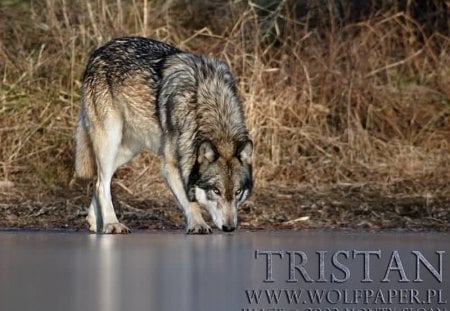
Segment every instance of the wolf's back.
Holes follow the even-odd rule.
[[[107,82],[110,86],[121,83],[125,78],[133,74],[140,73],[153,80],[155,80],[161,76],[161,68],[166,57],[181,52],[179,49],[165,43],[151,39],[139,37],[126,37],[112,40],[92,53],[83,77],[84,84],[88,84],[98,78],[106,78]]]

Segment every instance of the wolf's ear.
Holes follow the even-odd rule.
[[[241,162],[248,164],[250,164],[252,163],[252,159],[253,145],[252,141],[250,139],[244,142],[239,146],[237,155]]]
[[[198,162],[201,164],[205,162],[206,161],[211,163],[217,159],[217,153],[215,148],[210,141],[203,141],[199,147],[198,152]]]

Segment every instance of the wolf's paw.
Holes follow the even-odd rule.
[[[187,234],[208,234],[212,233],[212,230],[210,226],[209,226],[205,223],[198,223],[188,226],[187,230]]]
[[[89,231],[92,233],[97,233],[97,226],[95,225],[89,225]]]
[[[103,232],[105,234],[126,234],[131,233],[131,230],[127,227],[124,225],[120,223],[111,223],[104,225]]]
[[[87,217],[86,216],[86,220],[88,223],[89,227],[89,231],[92,233],[96,233],[97,231],[97,223],[95,218],[93,218],[89,213]]]

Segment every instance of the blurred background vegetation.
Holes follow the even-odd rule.
[[[298,191],[312,195],[362,192],[387,197],[420,197],[426,206],[436,198],[450,199],[450,10],[448,1],[388,0],[377,1],[335,0],[255,0],[251,1],[145,0],[44,0],[40,1],[0,0],[0,202],[18,202],[28,199],[44,201],[61,193],[72,177],[74,156],[74,130],[79,110],[80,79],[90,53],[113,37],[137,35],[150,37],[170,43],[182,49],[223,59],[234,71],[256,149],[255,158],[256,197],[260,193],[273,193],[270,205],[280,202],[277,192]],[[159,176],[159,161],[154,155],[144,153],[117,173],[113,186],[121,191],[142,199],[161,196],[169,201],[169,196]]]

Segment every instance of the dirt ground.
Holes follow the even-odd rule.
[[[241,207],[239,228],[252,230],[271,229],[349,229],[369,231],[381,229],[450,231],[450,198],[427,197],[387,197],[357,189],[337,189],[323,193],[277,186],[256,188],[251,198]],[[55,229],[78,230],[87,230],[85,219],[90,198],[90,187],[77,185],[74,190],[63,186],[53,188],[49,193],[35,194],[16,191],[16,196],[10,189],[8,197],[0,192],[0,209],[0,229],[21,228],[51,230]],[[139,198],[113,183],[114,204],[120,220],[133,230],[171,230],[184,228],[184,220],[182,212],[176,206],[168,191],[155,192],[145,199]],[[209,220],[206,211],[204,216]]]

